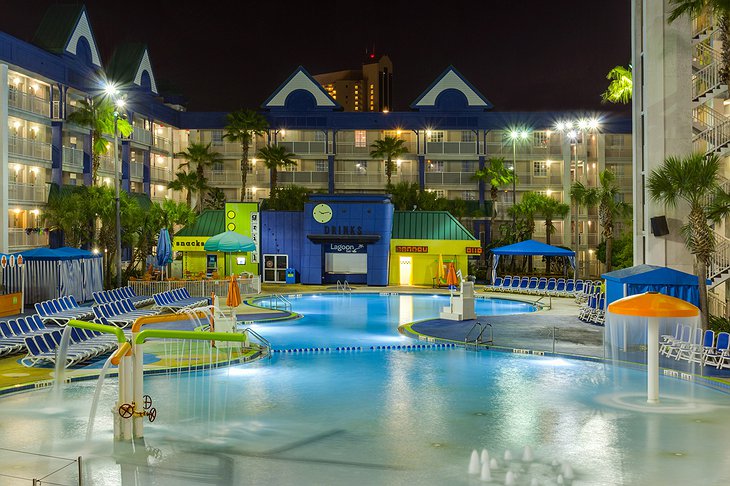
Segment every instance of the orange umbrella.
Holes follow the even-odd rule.
[[[231,275],[226,302],[226,305],[232,308],[238,307],[242,301],[239,288],[236,277],[235,275]]]
[[[448,286],[457,286],[459,282],[456,273],[453,263],[449,263],[448,272],[446,278],[446,282]]]

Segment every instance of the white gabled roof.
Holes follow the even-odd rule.
[[[492,104],[467,81],[459,74],[457,70],[450,65],[441,75],[411,106],[413,108],[430,107],[434,107],[437,99],[440,94],[447,90],[456,90],[460,92],[465,96],[468,106],[475,107],[492,108]]]
[[[100,56],[85,10],[83,10],[68,42],[65,50],[73,55],[77,55],[77,51],[78,41],[82,38],[86,39],[91,49],[92,63],[96,66],[101,67],[101,61]]]
[[[324,107],[335,108],[339,106],[308,73],[300,66],[279,88],[263,105],[265,108],[280,107],[284,107],[287,97],[293,92],[299,90],[303,90],[308,92],[313,95],[317,107]]]
[[[134,79],[134,83],[139,86],[141,86],[141,81],[143,72],[147,71],[150,79],[151,91],[156,94],[158,93],[156,86],[156,82],[153,74],[151,65],[147,49],[145,49],[143,56],[140,62],[136,73]]]

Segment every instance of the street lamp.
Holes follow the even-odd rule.
[[[578,167],[579,163],[578,156],[578,150],[579,138],[581,139],[580,143],[584,143],[587,132],[596,131],[600,128],[600,122],[594,118],[587,119],[583,118],[577,120],[561,121],[556,124],[557,131],[564,133],[571,143],[571,159],[568,163],[574,166],[573,178],[572,183],[578,182]],[[576,200],[575,209],[574,226],[576,261],[576,267],[578,264],[577,258],[578,258],[580,246],[579,241],[579,227],[578,223],[579,215],[579,208]],[[587,160],[585,160],[582,178],[587,185]],[[575,153],[575,161],[573,164],[573,153]]]
[[[524,129],[513,129],[515,128],[509,130],[508,137],[512,141],[513,155],[512,163],[513,183],[513,207],[516,205],[516,147],[517,141],[524,141],[529,137],[529,132]],[[513,210],[513,231],[516,231],[516,212]]]
[[[121,235],[121,224],[120,191],[119,162],[118,149],[119,138],[118,129],[118,121],[121,114],[121,110],[125,107],[126,103],[125,99],[120,95],[119,90],[111,83],[106,86],[105,90],[107,94],[112,100],[114,104],[114,109],[113,113],[114,121],[114,160],[115,182],[115,202],[116,224],[116,261],[117,275],[116,282],[118,287],[122,287],[121,260],[122,262]]]

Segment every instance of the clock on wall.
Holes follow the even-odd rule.
[[[329,222],[332,218],[333,212],[330,206],[326,204],[321,203],[314,206],[312,215],[315,221],[322,224]]]

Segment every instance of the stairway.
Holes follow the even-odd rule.
[[[715,251],[712,256],[708,265],[708,278],[711,282],[708,288],[713,288],[729,279],[730,277],[730,239],[716,232],[715,231],[716,244]]]

